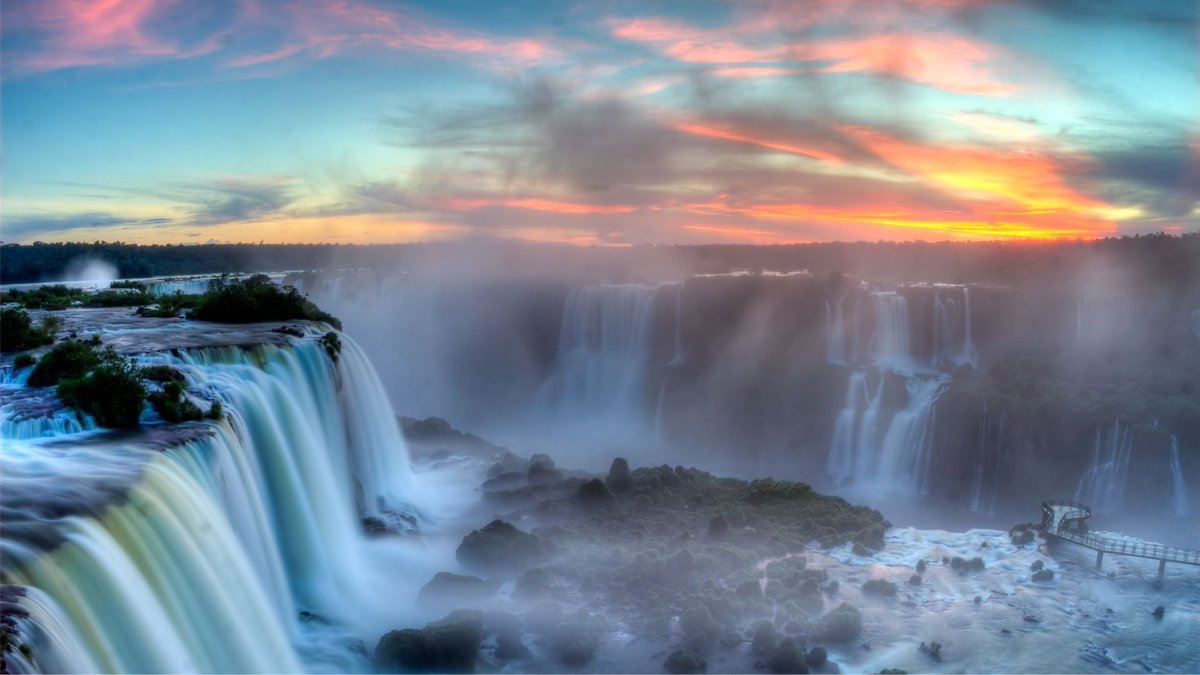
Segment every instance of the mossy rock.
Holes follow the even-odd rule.
[[[461,564],[478,570],[501,572],[514,572],[539,563],[547,557],[546,547],[539,537],[525,532],[502,520],[495,520],[480,530],[476,530],[465,536],[456,553],[456,558]]]
[[[811,636],[818,641],[830,643],[844,643],[855,640],[862,634],[862,621],[860,612],[856,608],[844,603],[837,608],[824,615],[816,624]]]
[[[669,654],[662,664],[664,672],[676,675],[707,673],[707,661],[691,650],[683,649],[677,649]]]
[[[478,648],[484,637],[481,613],[467,610],[456,610],[442,620],[428,624],[422,629],[406,629],[391,631],[381,638],[375,650],[374,660],[377,667],[386,672],[432,673],[467,673],[474,672]]]

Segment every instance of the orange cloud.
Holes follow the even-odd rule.
[[[636,207],[615,205],[599,205],[535,198],[503,199],[468,198],[455,198],[446,201],[442,207],[452,211],[469,211],[491,206],[499,206],[570,215],[622,214],[635,211]]]
[[[675,129],[690,134],[748,144],[796,155],[803,156],[839,165],[844,162],[838,156],[818,149],[800,146],[771,139],[756,137],[750,133],[715,127],[698,123],[685,121],[678,121],[673,124]]]
[[[1000,199],[1024,208],[1029,213],[1085,214],[1090,216],[1111,209],[1110,205],[1079,193],[1065,184],[1060,175],[1064,171],[1053,158],[1033,150],[1017,151],[970,147],[940,147],[924,146],[894,138],[877,131],[858,127],[844,127],[843,131],[898,168],[967,198]]]

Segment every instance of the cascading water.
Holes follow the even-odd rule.
[[[912,348],[907,298],[895,292],[873,292],[872,298],[875,311],[874,332],[869,340],[868,361],[849,373],[846,403],[835,419],[826,469],[835,484],[896,490],[908,493],[924,493],[927,489],[932,453],[932,432],[934,427],[936,402],[947,386],[945,376],[918,367]],[[904,400],[889,404],[884,394],[887,378],[900,378],[904,387]],[[829,338],[837,312],[830,306]],[[855,335],[853,343],[863,342]],[[862,325],[856,317],[854,326]]]
[[[334,623],[352,624],[373,595],[356,572],[373,544],[362,534],[361,517],[372,516],[400,526],[414,521],[407,454],[378,379],[358,347],[345,335],[335,363],[312,331],[290,346],[218,347],[145,355],[139,361],[174,366],[186,375],[190,394],[224,403],[224,420],[176,425],[151,425],[135,436],[89,433],[49,439],[23,440],[6,437],[2,456],[5,535],[1,549],[6,584],[19,586],[17,623],[33,654],[17,665],[24,670],[125,671],[296,672],[302,663],[341,670],[367,666],[347,649],[325,654],[308,643],[296,618],[303,609]]]
[[[1074,497],[1074,501],[1089,505],[1094,513],[1105,515],[1119,512],[1123,504],[1133,440],[1131,428],[1117,420],[1106,432],[1096,431],[1092,464],[1080,479]]]
[[[846,350],[846,333],[844,315],[844,304],[846,295],[842,294],[831,304],[827,299],[825,303],[826,313],[826,357],[828,363],[838,365],[848,365]]]
[[[609,433],[617,429],[626,429],[632,434],[649,424],[646,385],[646,377],[651,345],[655,287],[626,284],[585,286],[574,290],[569,295],[563,316],[556,363],[552,374],[543,387],[542,395],[559,429],[586,428]]]
[[[684,359],[682,333],[683,311],[683,300],[684,282],[679,282],[676,287],[673,322],[674,324],[674,353],[669,365],[674,366],[683,365]]]
[[[907,300],[904,296],[894,292],[878,292],[873,294],[875,310],[875,331],[870,342],[870,354],[873,364],[881,368],[908,373],[916,369],[912,355]]]
[[[970,510],[976,513],[993,514],[997,501],[1000,483],[999,477],[1004,461],[1003,445],[1005,416],[1001,413],[1000,420],[994,421],[985,407],[977,429],[977,441],[970,501]]]
[[[1190,515],[1190,504],[1186,484],[1180,462],[1178,440],[1176,436],[1172,434],[1170,448],[1170,467],[1172,479],[1172,512],[1175,517],[1185,517]]]
[[[970,289],[964,286],[963,291],[964,336],[962,353],[959,360],[959,364],[969,364],[974,368],[978,368],[978,353],[973,341],[972,320],[972,314],[970,296]]]
[[[154,297],[160,297],[172,295],[178,292],[186,295],[206,293],[212,278],[193,278],[195,279],[171,280],[165,280],[151,283],[147,285],[147,292]]]
[[[951,340],[951,325],[948,310],[941,297],[940,291],[935,291],[932,302],[932,348],[931,365],[937,369],[949,356],[948,350]]]

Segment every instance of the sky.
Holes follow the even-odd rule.
[[[749,0],[738,2],[627,0],[419,1],[349,0],[5,0],[0,9],[0,241],[105,241],[136,243],[283,242],[370,243],[503,238],[590,245],[1082,238],[1200,231],[1200,7],[1196,0]]]

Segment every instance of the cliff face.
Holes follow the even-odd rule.
[[[1123,507],[1158,512],[1193,512],[1192,496],[1181,502],[1176,484],[1195,485],[1200,471],[1200,338],[1192,330],[1191,315],[1200,300],[1188,286],[1058,285],[1045,288],[934,284],[882,285],[831,273],[823,276],[701,276],[674,283],[574,285],[552,279],[431,281],[419,279],[361,282],[353,293],[329,285],[315,286],[314,300],[338,313],[379,366],[399,413],[442,416],[487,435],[519,443],[533,435],[540,450],[564,444],[651,448],[743,473],[772,473],[830,486],[895,488],[981,512],[1003,512],[1011,505],[1027,510],[1029,498],[1100,498],[1098,491],[1120,492]]]

